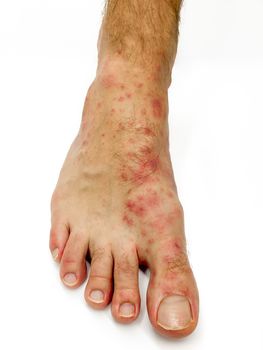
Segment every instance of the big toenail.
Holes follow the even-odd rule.
[[[184,329],[188,327],[192,320],[191,308],[188,300],[186,297],[178,295],[173,295],[163,299],[159,306],[157,322],[161,327],[167,330],[179,330]]]
[[[119,312],[120,316],[125,317],[132,317],[134,315],[135,311],[135,306],[133,304],[129,303],[124,303],[120,305]]]
[[[59,249],[57,248],[52,251],[52,256],[55,261],[56,261],[59,255]]]
[[[65,283],[66,284],[70,286],[75,285],[77,280],[76,275],[73,273],[69,273],[65,275],[63,279]]]
[[[91,291],[91,292],[89,296],[89,298],[92,302],[99,303],[103,302],[104,298],[104,293],[100,290],[95,290]]]

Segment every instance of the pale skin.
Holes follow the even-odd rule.
[[[148,267],[150,271],[150,279],[147,294],[147,307],[149,318],[155,330],[164,335],[177,338],[188,335],[196,328],[198,317],[198,292],[186,252],[183,211],[178,195],[169,154],[168,129],[168,89],[171,82],[171,72],[176,53],[179,16],[181,0],[108,0],[98,42],[98,67],[96,77],[88,91],[79,132],[71,146],[61,171],[51,202],[52,221],[50,239],[50,249],[54,258],[60,265],[60,276],[66,287],[75,288],[85,282],[87,275],[86,257],[90,257],[91,265],[85,291],[85,299],[90,306],[101,310],[111,303],[112,316],[120,323],[132,323],[140,313],[140,299],[138,281],[139,264]]]

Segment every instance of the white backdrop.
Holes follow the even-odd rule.
[[[58,279],[58,267],[53,263],[48,250],[49,220],[49,200],[67,150],[78,129],[84,98],[88,87],[94,77],[96,66],[96,44],[103,2],[84,0],[0,0],[0,201],[1,209],[0,252],[1,280],[0,295],[1,349],[100,349],[156,349],[201,350],[244,349],[263,350],[262,320],[263,304],[262,260],[263,210],[262,121],[263,41],[263,0],[185,0],[182,15],[180,43],[170,96],[171,149],[179,193],[185,209],[186,228],[190,258],[199,286],[201,302],[200,326],[191,337],[178,341],[164,339],[152,331],[145,308],[145,295],[149,274],[140,273],[142,304],[141,317],[131,326],[121,326],[112,320],[109,310],[97,312],[86,306],[83,297],[83,287],[75,291],[67,291]]]

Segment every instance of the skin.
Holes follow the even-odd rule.
[[[167,93],[171,78],[171,70],[177,43],[177,32],[167,31],[173,33],[160,43],[163,55],[157,55],[161,48],[153,44],[151,49],[144,46],[144,50],[135,61],[131,57],[137,33],[134,38],[119,36],[114,24],[118,23],[118,16],[126,14],[125,5],[133,5],[135,9],[145,9],[146,1],[130,1],[126,0],[122,2],[108,1],[98,43],[99,59],[96,77],[88,91],[84,106],[81,124],[79,132],[71,146],[61,171],[51,202],[51,218],[50,249],[56,261],[60,263],[60,278],[70,288],[76,288],[84,282],[87,276],[86,257],[91,259],[90,275],[85,290],[85,299],[92,308],[103,309],[111,302],[112,315],[120,323],[130,323],[136,319],[140,311],[140,299],[138,285],[138,274],[139,264],[150,268],[151,274],[147,295],[147,307],[150,321],[155,329],[161,334],[173,337],[187,336],[195,329],[198,319],[198,293],[194,277],[187,258],[184,228],[183,209],[178,197],[169,153],[168,130],[168,100]],[[174,294],[184,296],[189,300],[193,320],[185,328],[177,330],[164,329],[157,322],[158,309],[163,298]],[[152,0],[151,5],[162,9],[160,13],[178,13],[180,5],[178,1],[163,2]],[[134,304],[134,315],[127,317],[119,313],[119,306],[128,302]],[[104,292],[104,299],[101,303],[90,300],[91,290],[100,290]],[[63,278],[69,273],[77,275],[75,283],[68,284]],[[178,17],[174,16],[174,22],[167,20],[168,25],[178,26]],[[143,32],[153,33],[153,29],[146,27]],[[127,19],[136,23],[138,15]],[[145,57],[149,58],[146,66]],[[154,46],[157,52],[152,52]]]

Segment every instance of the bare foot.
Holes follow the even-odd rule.
[[[86,255],[91,257],[91,270],[85,293],[85,299],[90,306],[101,309],[111,302],[113,316],[118,322],[126,323],[134,321],[140,312],[140,299],[138,287],[138,274],[139,264],[149,267],[151,274],[147,295],[147,307],[150,320],[154,328],[162,334],[177,337],[188,335],[195,329],[198,317],[198,293],[194,277],[187,258],[182,207],[179,201],[173,175],[169,152],[167,115],[168,111],[167,91],[154,74],[128,68],[124,63],[104,61],[103,68],[98,70],[96,78],[89,90],[85,103],[80,130],[69,151],[52,198],[52,224],[50,240],[50,249],[56,261],[60,262],[60,276],[65,285],[71,288],[77,287],[86,280]]]

